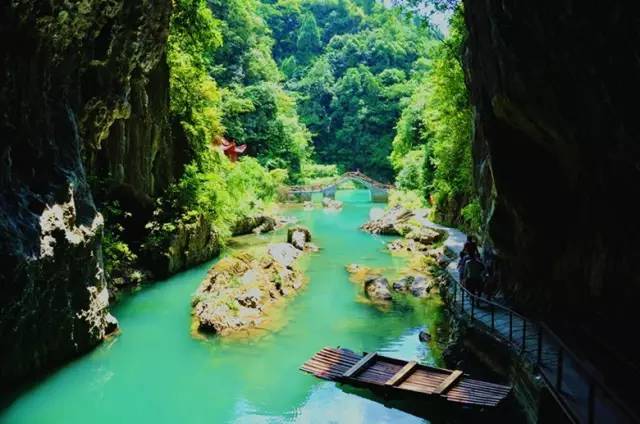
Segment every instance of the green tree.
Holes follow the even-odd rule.
[[[314,16],[310,13],[306,13],[302,18],[301,26],[298,33],[297,46],[297,57],[301,64],[308,64],[312,59],[316,57],[320,51],[321,47],[320,31],[318,27]]]
[[[220,23],[213,16],[203,0],[178,0],[175,4],[171,20],[171,29],[168,42],[167,60],[170,70],[170,110],[175,126],[181,129],[187,139],[196,160],[200,160],[213,137],[222,132],[221,117],[221,95],[217,85],[207,72],[210,63],[209,58],[221,45]]]

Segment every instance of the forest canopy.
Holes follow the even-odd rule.
[[[221,235],[228,234],[235,218],[251,207],[276,199],[276,185],[309,182],[319,178],[329,178],[342,172],[359,170],[376,179],[396,183],[397,187],[433,204],[436,217],[445,222],[470,226],[477,225],[478,212],[473,198],[470,147],[471,117],[460,57],[465,36],[460,8],[454,13],[447,38],[408,2],[398,2],[393,6],[370,0],[175,0],[171,24],[167,59],[170,70],[170,107],[175,137],[184,138],[193,158],[182,179],[164,196],[171,209],[185,216],[206,215],[215,223]],[[221,152],[219,144],[224,139],[247,145],[247,158],[233,165]]]

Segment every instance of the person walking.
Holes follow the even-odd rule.
[[[480,260],[479,256],[477,254],[472,256],[465,262],[464,269],[464,279],[466,283],[467,288],[473,295],[480,296],[482,292],[483,284],[483,280],[484,266]]]
[[[463,250],[462,250],[459,255],[459,260],[457,266],[458,273],[460,281],[461,284],[465,287],[466,287],[464,275],[465,264],[468,258],[468,257],[467,253]]]
[[[474,257],[479,255],[478,251],[478,247],[474,237],[470,235],[467,238],[467,240],[464,245],[463,250],[468,255],[471,257]]]

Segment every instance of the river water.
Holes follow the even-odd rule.
[[[371,207],[368,191],[353,190],[338,193],[338,199],[345,201],[344,210],[336,212],[292,210],[292,214],[311,230],[315,242],[322,250],[305,258],[309,283],[286,307],[278,327],[247,338],[194,337],[190,330],[190,297],[214,261],[146,287],[122,300],[113,310],[121,325],[121,334],[93,351],[47,376],[22,393],[0,412],[0,423],[329,423],[411,423],[428,421],[408,413],[401,403],[387,403],[364,390],[358,390],[317,379],[298,370],[302,363],[324,346],[342,346],[358,351],[377,351],[394,356],[439,365],[438,349],[419,342],[417,334],[424,325],[434,332],[442,313],[442,306],[437,299],[398,305],[384,312],[363,300],[361,288],[348,280],[345,265],[353,262],[387,269],[391,275],[400,271],[405,262],[384,252],[384,243],[387,239],[366,234],[357,228],[367,219]],[[274,236],[262,236],[262,240],[244,238],[241,243],[266,243],[269,237],[284,238],[279,232]]]

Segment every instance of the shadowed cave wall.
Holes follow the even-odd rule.
[[[504,264],[502,288],[522,309],[556,323],[563,322],[573,327],[591,328],[589,337],[616,339],[616,323],[628,325],[640,292],[640,246],[636,239],[640,232],[638,200],[640,193],[640,121],[637,116],[640,68],[640,47],[639,3],[628,1],[607,3],[564,0],[549,2],[528,2],[516,0],[464,0],[469,39],[466,60],[475,118],[474,154],[476,181],[484,208],[487,232]]]

